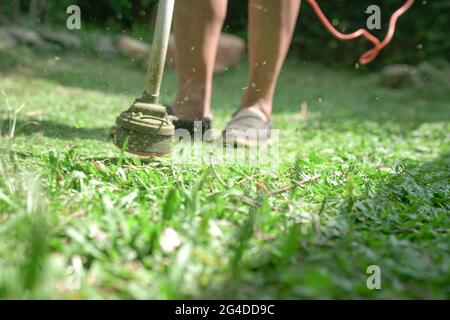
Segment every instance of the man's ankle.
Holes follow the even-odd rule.
[[[176,103],[171,107],[173,115],[177,117],[182,120],[191,121],[200,120],[206,118],[211,118],[211,114],[206,112],[205,109],[207,108],[200,108],[199,105],[185,103],[179,104],[180,103]]]

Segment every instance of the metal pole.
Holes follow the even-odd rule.
[[[148,103],[159,104],[160,89],[165,63],[171,29],[175,0],[159,0],[158,9],[155,29],[154,36],[147,68],[145,86],[142,101]]]

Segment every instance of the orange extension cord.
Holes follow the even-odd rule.
[[[362,36],[364,37],[374,44],[374,47],[366,52],[361,56],[359,60],[360,64],[367,64],[373,61],[377,57],[381,50],[387,46],[391,41],[394,35],[397,21],[399,17],[405,13],[413,4],[415,0],[407,0],[404,5],[393,14],[390,19],[389,25],[389,29],[387,34],[383,41],[380,40],[365,29],[362,28],[350,34],[344,34],[335,29],[323,12],[315,0],[307,0],[321,21],[330,32],[337,38],[343,40],[350,40],[358,38]]]

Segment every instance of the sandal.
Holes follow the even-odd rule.
[[[211,129],[212,127],[212,122],[211,118],[206,117],[201,119],[191,120],[182,120],[175,116],[174,117],[173,111],[171,106],[167,106],[166,108],[167,112],[171,117],[172,122],[174,125],[176,130],[177,129],[186,129],[192,135],[193,135],[195,131],[199,129],[200,125],[195,123],[197,122],[201,122],[201,129],[202,134],[206,131]]]
[[[271,120],[267,121],[258,113],[248,108],[238,110],[234,113],[231,119],[226,126],[222,134],[224,145],[232,145],[236,147],[266,146],[270,141],[272,125]]]

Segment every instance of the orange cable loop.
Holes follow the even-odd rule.
[[[383,41],[381,41],[364,28],[359,29],[351,34],[344,34],[340,32],[331,24],[315,0],[307,0],[323,24],[336,38],[347,41],[355,39],[359,37],[364,37],[374,44],[373,48],[362,54],[359,60],[360,64],[367,64],[373,61],[377,57],[381,50],[387,46],[391,41],[395,33],[396,25],[398,18],[404,14],[414,4],[415,0],[407,0],[403,6],[393,13],[390,19],[388,32]]]

